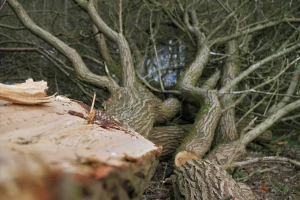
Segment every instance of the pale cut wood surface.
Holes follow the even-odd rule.
[[[111,116],[98,110],[91,113],[96,113],[95,117],[90,117],[88,106],[82,103],[59,96],[55,98],[46,96],[47,83],[42,81],[38,82],[27,79],[26,83],[15,85],[0,85],[0,113],[0,199],[32,200],[69,199],[99,199],[103,200],[118,199],[138,199],[145,189],[155,170],[162,148],[154,144],[139,134],[123,126]],[[93,124],[88,124],[87,116],[90,122]],[[14,102],[14,104],[9,102],[3,100]]]
[[[76,103],[66,98],[59,97],[44,106],[33,105],[35,106],[16,105],[2,101],[0,105],[0,152],[11,151],[18,152],[22,154],[35,154],[43,159],[48,165],[69,171],[82,172],[82,168],[77,164],[90,162],[101,163],[114,166],[125,166],[129,161],[135,161],[152,152],[155,153],[161,149],[137,133],[126,133],[122,131],[113,129],[107,130],[100,127],[94,124],[87,124],[86,120],[82,118],[68,114],[69,109],[86,114],[85,110]]]
[[[54,96],[47,97],[46,94],[46,90],[48,89],[47,84],[48,83],[44,81],[40,81],[34,82],[33,79],[29,79],[24,83],[16,84],[12,85],[8,85],[0,83],[0,100],[5,100],[16,103],[28,105],[34,105],[46,103],[50,101],[50,99]]]

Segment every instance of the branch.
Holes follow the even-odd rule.
[[[291,103],[280,109],[265,120],[254,128],[254,129],[250,131],[242,138],[242,142],[243,146],[246,146],[248,144],[258,136],[269,128],[275,123],[281,119],[284,116],[290,112],[300,108],[300,100],[294,101],[296,102]]]
[[[13,30],[23,30],[27,28],[23,27],[16,27],[4,24],[0,24],[1,29],[2,28],[5,28]]]
[[[206,90],[211,90],[215,88],[221,76],[221,72],[218,68],[203,84],[202,88]]]
[[[123,86],[126,87],[130,87],[132,88],[135,82],[135,76],[132,55],[127,41],[122,33],[118,33],[109,27],[102,19],[99,15],[94,5],[94,1],[92,0],[88,1],[84,0],[75,0],[88,14],[95,25],[98,29],[100,31],[104,34],[110,39],[114,42],[118,44],[121,63],[122,69],[122,78]]]
[[[165,93],[165,94],[169,93],[170,94],[175,94],[180,95],[183,93],[177,90],[164,90],[164,91],[157,89],[149,84],[150,83],[137,72],[136,73],[138,77],[147,87],[153,91],[161,93]]]
[[[105,87],[111,92],[115,90],[118,86],[117,83],[107,77],[103,76],[99,76],[92,73],[88,69],[80,56],[76,51],[76,50],[70,47],[62,41],[40,27],[36,25],[28,15],[21,5],[17,0],[7,0],[8,3],[12,10],[13,10],[20,21],[28,30],[43,40],[47,42],[57,49],[57,50],[68,58],[74,67],[79,78],[85,81],[93,84],[100,87]]]
[[[0,48],[0,51],[4,51],[8,52],[13,51],[36,51],[40,48],[34,47],[18,47],[12,48],[14,47],[11,47],[7,48]]]
[[[198,49],[194,60],[188,68],[184,73],[180,82],[181,87],[184,88],[185,85],[190,86],[195,86],[198,80],[201,76],[204,69],[209,59],[210,51],[208,47],[204,42],[205,38],[204,34],[195,26],[192,26],[189,22],[188,13],[185,13],[185,22],[187,26],[189,31],[193,33],[196,37],[197,43],[197,49]],[[197,24],[195,20],[197,20],[194,16],[191,20],[195,21],[194,24]],[[191,12],[195,15],[195,10]]]
[[[265,58],[265,59],[262,60],[249,67],[248,69],[244,71],[238,76],[234,79],[228,84],[219,91],[220,95],[221,95],[227,92],[235,85],[241,81],[247,76],[251,73],[265,64],[277,58],[287,54],[297,49],[298,48],[300,48],[300,43],[297,43],[291,47],[283,50]]]
[[[246,0],[248,1],[244,1],[235,11],[230,13],[222,22],[222,24],[221,22],[219,26],[218,26],[208,35],[207,40],[208,40],[218,31],[223,27],[224,27],[228,20],[236,14],[241,8],[247,4],[250,0]]]
[[[285,162],[293,164],[296,166],[300,167],[300,162],[299,162],[295,160],[290,159],[283,157],[272,156],[270,157],[256,158],[249,160],[245,161],[237,162],[232,163],[228,168],[232,168],[239,167],[251,164],[258,162],[274,162],[278,161],[281,162]]]
[[[95,35],[95,39],[97,43],[97,47],[100,53],[100,54],[105,61],[109,63],[113,61],[109,52],[108,49],[104,35],[98,31],[97,27],[93,24],[92,27],[93,32]]]
[[[300,19],[296,18],[285,18],[287,19],[271,21],[269,22],[260,24],[252,28],[248,28],[246,27],[241,30],[227,36],[219,38],[216,39],[208,42],[208,45],[211,46],[218,44],[221,44],[233,39],[240,37],[244,35],[250,34],[264,29],[278,25],[278,24],[286,22],[286,23],[290,22],[299,23],[300,21]]]
[[[94,5],[94,1],[93,0],[89,1],[85,0],[73,0],[76,2],[88,13],[91,19],[99,30],[101,32],[107,36],[112,41],[117,43],[118,37],[118,33],[116,32],[107,25],[98,14],[98,13]]]
[[[231,92],[221,93],[224,94],[237,94],[252,93],[263,94],[268,95],[281,96],[291,98],[300,98],[300,96],[296,95],[280,94],[272,92],[258,91],[254,89],[248,89],[250,90],[237,91]]]
[[[291,97],[294,93],[297,87],[299,79],[300,73],[300,62],[298,62],[297,67],[294,72],[291,80],[290,83],[289,87],[285,95],[282,99],[278,104],[274,104],[270,109],[269,112],[270,114],[274,113],[277,109],[282,107],[286,105],[287,102],[289,102]],[[300,96],[299,97],[300,99]]]

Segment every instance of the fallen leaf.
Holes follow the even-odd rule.
[[[266,185],[262,185],[260,189],[261,192],[267,192],[268,191],[268,187]]]

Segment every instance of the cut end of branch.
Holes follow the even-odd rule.
[[[183,165],[189,160],[199,159],[198,155],[195,153],[191,151],[189,151],[183,150],[185,151],[180,151],[180,152],[176,154],[175,159],[175,166],[178,167],[182,166]]]

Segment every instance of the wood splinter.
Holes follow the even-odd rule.
[[[94,122],[95,115],[96,113],[96,109],[95,111],[94,107],[96,96],[96,92],[94,92],[94,94],[92,104],[90,108],[90,111],[88,117],[87,115],[88,124],[93,124]]]
[[[94,105],[96,97],[96,93],[94,93],[93,101],[91,106],[89,106],[80,101],[72,100],[73,101],[77,103],[82,107],[84,108],[87,113],[89,113],[87,117],[84,117],[84,114],[73,110],[69,110],[68,113],[72,115],[80,117],[86,119],[88,122],[88,124],[96,124],[99,126],[108,130],[111,129],[121,130],[128,134],[130,134],[132,136],[137,137],[134,131],[124,127],[122,123],[121,123],[116,119],[112,116],[100,110],[96,109],[94,109]]]

